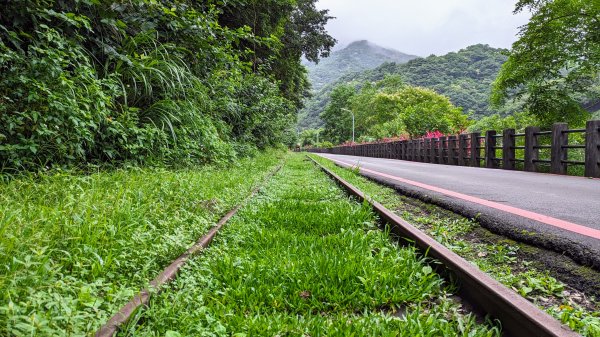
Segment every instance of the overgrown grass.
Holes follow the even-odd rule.
[[[600,303],[595,299],[585,298],[585,294],[578,293],[550,275],[547,271],[538,269],[532,265],[532,261],[525,260],[517,257],[520,247],[518,243],[504,238],[497,239],[492,238],[493,234],[486,232],[486,237],[472,240],[477,235],[476,230],[483,231],[476,221],[465,218],[440,208],[401,196],[394,189],[380,185],[360,175],[358,168],[346,169],[337,166],[330,161],[318,156],[310,155],[316,160],[362,190],[368,195],[416,226],[447,247],[477,265],[480,269],[535,303],[582,335],[592,337],[600,337]]]
[[[401,248],[391,241],[386,233],[376,226],[376,218],[367,204],[360,204],[350,199],[327,177],[299,154],[292,154],[283,170],[274,178],[264,191],[239,213],[217,237],[213,245],[187,265],[176,280],[163,293],[153,298],[150,308],[138,313],[121,335],[166,336],[497,336],[499,329],[476,323],[472,315],[462,313],[459,305],[447,297],[445,283],[412,247]]]
[[[283,157],[283,151],[260,154],[254,158],[243,159],[233,167],[207,167],[174,171],[150,169],[132,169],[86,175],[77,175],[66,173],[15,179],[0,186],[0,336],[69,336],[90,334],[163,268],[195,242],[225,212],[243,199]]]

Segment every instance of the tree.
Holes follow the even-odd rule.
[[[239,43],[239,51],[251,51],[244,59],[251,62],[254,71],[266,71],[273,76],[279,83],[280,88],[285,97],[294,102],[297,107],[301,107],[303,98],[308,95],[309,84],[305,68],[301,63],[301,56],[312,62],[318,62],[320,58],[328,56],[336,40],[329,35],[325,29],[325,25],[332,17],[328,14],[328,10],[317,10],[315,6],[316,0],[241,0],[226,2],[214,0],[222,12],[219,18],[220,24],[233,29],[239,29],[243,27],[249,27],[252,33],[252,39],[242,39]]]
[[[337,86],[332,92],[329,103],[320,117],[325,121],[325,134],[333,141],[337,143],[350,139],[351,124],[351,113],[342,109],[349,109],[355,113],[356,139],[377,139],[405,135],[416,137],[424,135],[427,131],[439,131],[445,133],[457,133],[466,129],[469,123],[468,117],[462,113],[462,109],[454,106],[447,97],[439,94],[430,89],[415,87],[404,84],[400,76],[386,76],[383,80],[373,83],[362,83],[360,90],[356,92],[355,85],[345,84]]]
[[[600,1],[580,0],[520,0],[517,4],[515,13],[528,9],[533,13],[529,23],[521,28],[518,41],[513,44],[508,61],[504,64],[498,77],[493,86],[492,102],[497,106],[505,102],[509,97],[525,98],[525,107],[538,117],[543,124],[548,125],[554,122],[563,121],[579,124],[589,116],[580,105],[581,96],[587,95],[592,84],[598,81],[600,74]]]
[[[379,93],[374,97],[374,106],[378,108],[379,120],[369,129],[373,130],[387,124],[392,128],[384,128],[378,137],[399,135],[404,132],[413,137],[419,137],[430,131],[439,131],[443,133],[457,133],[465,129],[469,125],[467,116],[462,113],[462,109],[454,106],[447,97],[440,95],[429,89],[409,86],[405,87],[391,94]]]
[[[350,112],[342,109],[350,109],[350,101],[356,93],[354,86],[347,84],[343,84],[333,89],[330,98],[330,102],[326,107],[320,117],[324,122],[324,134],[325,138],[335,143],[343,142],[351,139],[352,135],[352,116]]]

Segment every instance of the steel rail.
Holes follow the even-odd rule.
[[[568,337],[580,336],[524,298],[480,270],[475,266],[447,248],[377,202],[371,199],[364,193],[319,163],[311,157],[307,157],[349,193],[362,201],[367,201],[384,222],[390,225],[393,233],[407,239],[428,255],[441,262],[448,271],[447,277],[457,282],[459,295],[476,308],[499,320],[502,325],[504,336]]]
[[[122,325],[126,324],[136,311],[140,307],[148,305],[151,295],[159,293],[163,285],[167,284],[176,278],[178,272],[187,262],[193,256],[209,246],[219,230],[261,189],[263,188],[267,181],[277,173],[283,165],[279,165],[265,177],[261,183],[257,186],[237,205],[218,221],[216,225],[213,227],[190,248],[176,259],[160,273],[155,279],[150,282],[150,286],[142,290],[129,301],[100,328],[95,334],[96,337],[110,337],[114,336]]]

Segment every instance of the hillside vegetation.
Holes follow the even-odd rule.
[[[406,54],[393,49],[384,48],[366,40],[360,40],[352,43],[346,47],[340,50],[332,52],[330,56],[321,60],[318,63],[304,62],[308,70],[308,75],[313,90],[318,91],[324,86],[334,82],[344,75],[376,68],[382,64],[388,62],[392,62],[400,64],[419,57],[412,55]]]
[[[315,0],[279,1],[160,1],[143,0],[131,2],[80,1],[4,1],[0,18],[0,166],[3,171],[37,170],[52,167],[66,167],[125,163],[173,165],[229,160],[257,148],[261,149],[284,142],[291,143],[297,109],[308,86],[305,69],[300,62],[302,57],[314,62],[328,54],[335,41],[323,29],[329,18],[326,10],[316,10]]]
[[[496,111],[490,106],[491,85],[496,78],[501,67],[508,57],[504,55],[506,50],[493,48],[487,45],[474,45],[456,52],[452,52],[442,56],[433,55],[425,58],[418,58],[403,64],[391,63],[386,63],[374,69],[345,75],[335,82],[324,87],[306,102],[305,115],[300,114],[299,126],[304,127],[314,127],[323,125],[319,115],[323,112],[329,101],[329,95],[335,87],[341,84],[349,84],[359,88],[364,83],[382,80],[386,75],[400,75],[406,84],[428,88],[448,97],[453,104],[463,108],[465,112],[472,112],[474,118],[478,118],[492,114]],[[508,106],[500,110],[506,113],[516,110],[513,106]]]
[[[388,75],[383,80],[372,83],[367,81],[358,92],[352,85],[339,85],[331,92],[331,100],[321,117],[325,123],[323,135],[326,140],[337,143],[352,139],[352,113],[355,120],[355,139],[359,141],[372,141],[378,139],[402,136],[417,137],[432,131],[447,133],[457,133],[466,129],[469,124],[467,115],[462,113],[462,109],[453,105],[448,98],[430,89],[408,85],[397,75]]]
[[[328,88],[333,83],[339,83],[340,78],[365,71],[373,69],[387,62],[391,62],[400,64],[419,57],[413,55],[409,55],[395,50],[382,47],[365,40],[354,42],[342,49],[332,52],[330,56],[321,60],[317,63],[305,62],[314,98],[305,101],[305,107],[300,111],[298,121],[300,128],[313,128],[319,126],[320,122],[318,118],[318,113],[314,115],[315,111],[322,111],[324,107],[322,98],[324,88]]]

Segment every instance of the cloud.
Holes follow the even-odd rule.
[[[451,51],[455,51],[473,44],[482,43],[496,47],[509,48],[516,39],[519,27],[529,20],[529,12],[513,15],[514,1],[504,0],[365,0],[319,0],[317,6],[322,9],[329,9],[332,16],[337,17],[327,25],[329,33],[344,45],[356,40],[366,39],[382,46],[391,47],[403,52],[424,56],[432,54],[440,55]]]

